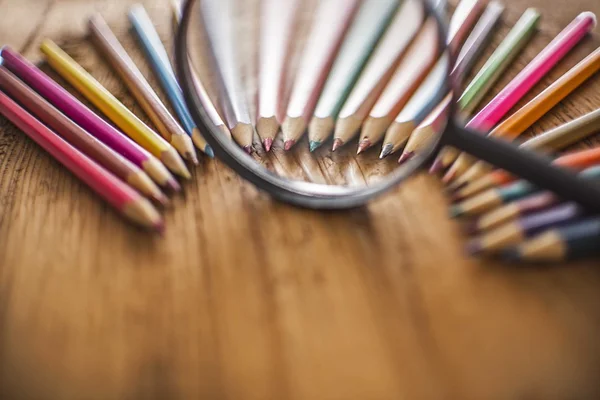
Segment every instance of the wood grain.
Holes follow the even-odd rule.
[[[296,209],[270,200],[217,161],[204,161],[166,216],[168,228],[165,238],[154,238],[126,224],[87,189],[22,134],[0,118],[0,398],[5,399],[412,399],[599,399],[600,273],[597,260],[549,268],[511,267],[464,257],[461,226],[446,217],[446,203],[437,180],[420,174],[398,190],[362,208],[346,212],[324,213]],[[127,28],[125,9],[134,1],[36,0],[1,0],[0,43],[8,43],[34,60],[39,59],[37,47],[43,36],[56,40],[138,115],[147,119],[85,37],[86,17],[96,10],[103,14],[154,87],[158,86]],[[600,13],[597,0],[531,0],[545,13],[540,33],[497,87],[501,87],[578,12],[587,9]],[[600,77],[595,77],[530,130],[535,134],[600,106]],[[598,36],[584,41],[522,104],[600,44]],[[167,0],[146,0],[145,4],[167,43],[171,25]],[[527,4],[510,0],[504,26],[493,40],[496,45]],[[281,156],[280,169],[298,166]],[[347,179],[360,179],[356,167]]]

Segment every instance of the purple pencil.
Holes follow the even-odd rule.
[[[178,182],[162,163],[158,159],[106,122],[53,80],[17,52],[6,46],[0,52],[2,59],[2,64],[10,70],[33,89],[81,127],[106,145],[141,168],[157,183],[172,190],[181,190]]]
[[[470,253],[475,254],[485,253],[488,254],[496,253],[519,244],[525,240],[545,231],[552,228],[576,221],[586,214],[584,209],[576,203],[569,202],[558,205],[552,208],[528,215],[511,222],[505,224],[489,232],[470,241],[467,248]]]

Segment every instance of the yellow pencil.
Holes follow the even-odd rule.
[[[191,176],[183,161],[175,149],[163,138],[145,124],[119,101],[106,89],[80,66],[58,46],[50,40],[46,39],[42,43],[40,49],[46,55],[49,65],[101,111],[126,134],[141,146],[157,157],[173,172],[187,179]]]

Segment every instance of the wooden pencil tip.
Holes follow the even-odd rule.
[[[466,248],[467,253],[471,255],[477,255],[482,253],[483,251],[483,247],[481,241],[478,239],[472,239],[467,243]]]
[[[318,117],[313,117],[310,122],[308,130],[309,140],[311,142],[319,143],[319,147],[322,142],[323,142],[330,136],[334,129],[335,123],[333,117],[328,117],[324,118]]]
[[[165,166],[178,175],[186,179],[190,179],[191,175],[185,164],[177,152],[173,147],[171,147],[162,153],[161,159]]]
[[[454,204],[456,205],[452,205],[449,210],[449,216],[452,218],[457,218],[463,215],[464,213],[464,211],[461,205],[459,204]]]
[[[253,149],[251,145],[250,145],[243,147],[243,149],[247,154],[251,155],[253,151]]]
[[[431,167],[429,171],[430,174],[437,174],[443,171],[444,167],[443,163],[439,158],[435,160]]]
[[[360,137],[360,141],[368,140],[372,143],[376,143],[384,136],[391,122],[390,118],[384,117],[368,117],[365,121],[362,129]]]
[[[334,138],[344,138],[348,139],[354,136],[354,135],[360,128],[364,119],[359,118],[355,116],[348,116],[350,117],[341,118],[337,120],[335,127]]]
[[[287,151],[288,151],[295,145],[296,141],[294,140],[286,140],[284,144],[284,150]]]
[[[382,159],[386,157],[393,152],[394,147],[392,143],[386,143],[382,148],[379,158]]]
[[[294,143],[303,135],[306,129],[306,121],[301,117],[289,117],[288,115],[285,119],[281,127],[284,140],[284,142],[294,141]]]
[[[405,152],[399,157],[398,162],[399,164],[403,164],[413,158],[415,154],[415,153],[411,151],[409,152]]]
[[[467,235],[471,236],[476,234],[479,233],[479,227],[478,220],[474,220],[476,221],[471,221],[466,223],[464,226],[464,231]]]
[[[234,139],[242,148],[246,149],[252,146],[254,130],[251,124],[245,123],[239,123],[231,129],[231,133]]]
[[[272,143],[276,136],[280,128],[280,126],[275,116],[266,118],[264,117],[259,117],[256,125],[256,129],[259,136],[263,141],[270,139]]]
[[[318,141],[310,141],[309,144],[309,149],[311,153],[317,150],[322,144],[322,142]]]
[[[169,191],[173,192],[177,192],[181,191],[181,187],[179,183],[175,178],[169,178],[166,183],[165,186]]]
[[[344,145],[344,143],[342,139],[336,138],[333,143],[332,147],[332,151],[334,152],[338,149]]]
[[[456,177],[457,176],[456,171],[452,170],[450,170],[443,176],[442,181],[443,183],[447,185],[451,183]]]
[[[263,146],[266,152],[268,152],[271,150],[273,142],[273,139],[271,138],[267,138],[263,140]]]
[[[358,155],[365,151],[372,146],[371,141],[368,139],[364,139],[359,143],[357,151],[357,155]]]

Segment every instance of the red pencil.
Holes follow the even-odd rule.
[[[18,128],[54,157],[58,161],[128,219],[143,227],[159,231],[164,229],[162,217],[150,202],[133,189],[77,150],[32,116],[4,93],[0,91],[0,112]]]

